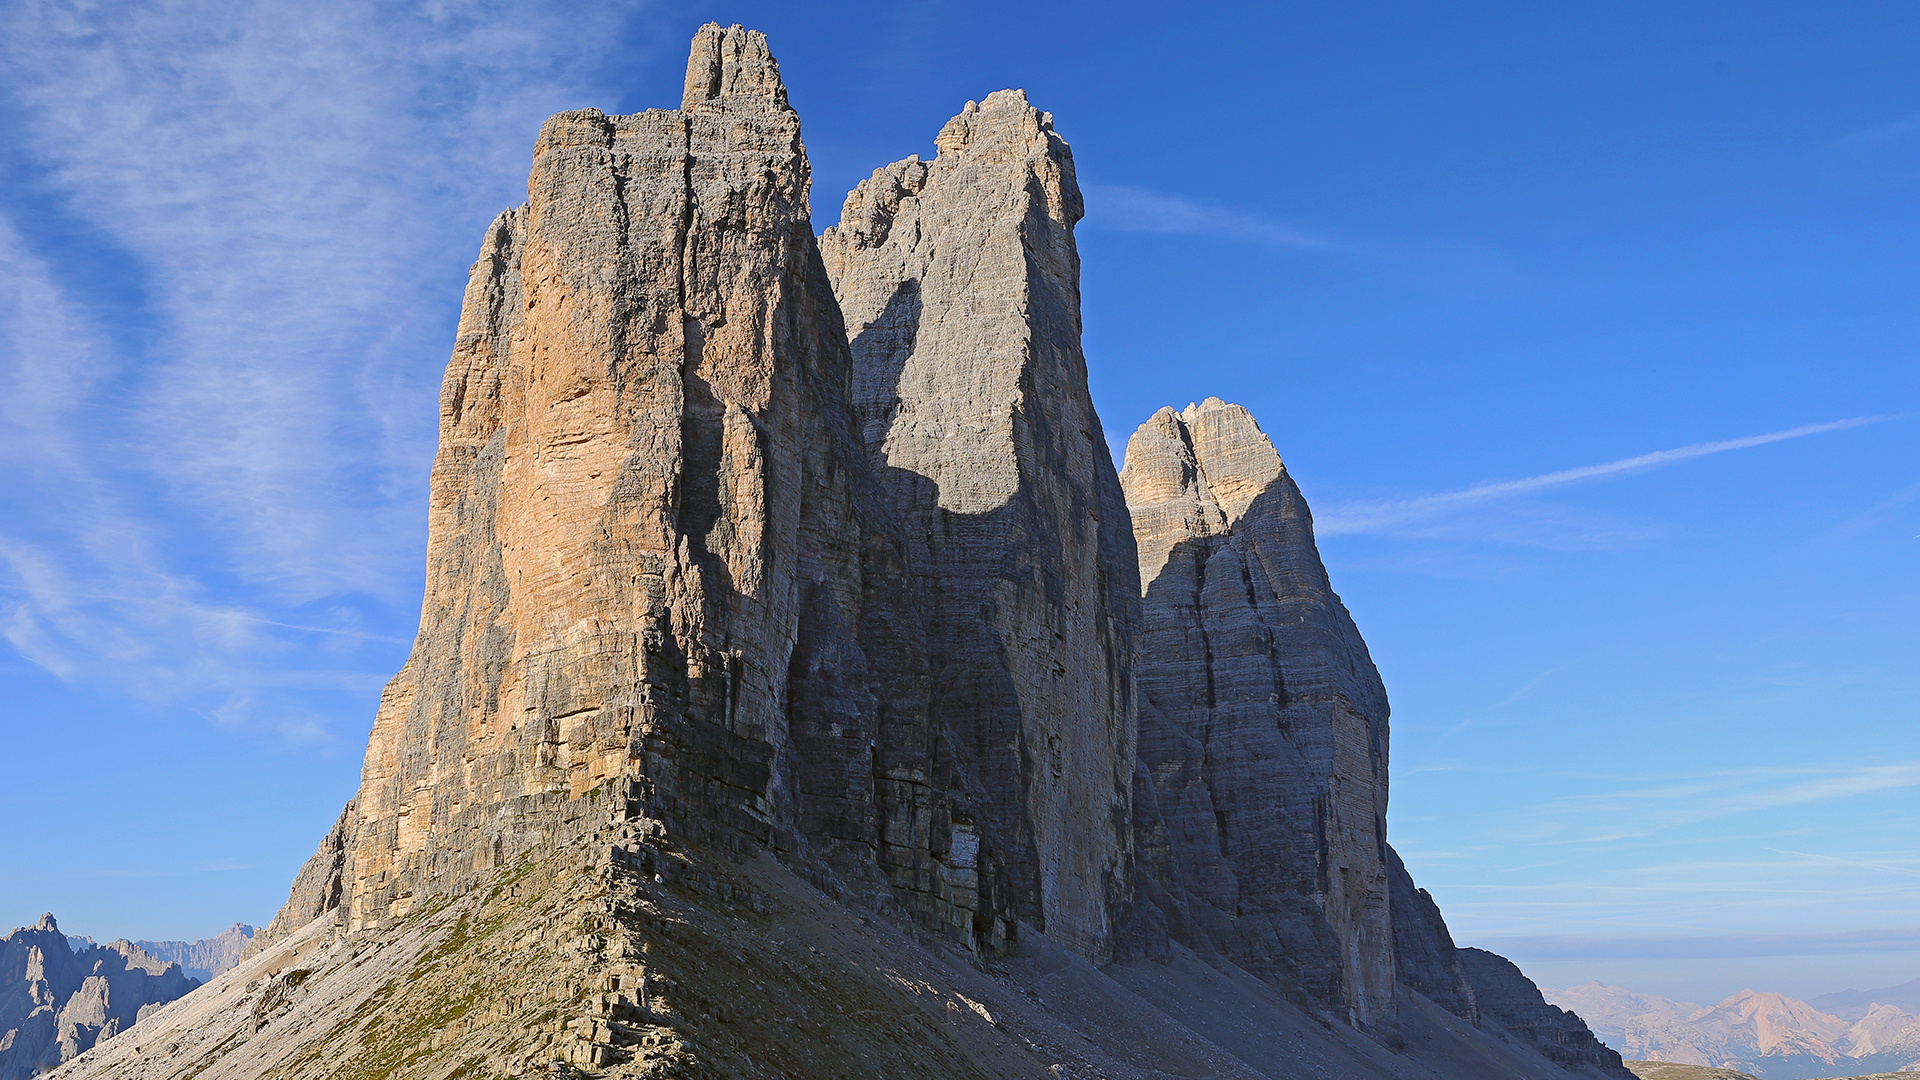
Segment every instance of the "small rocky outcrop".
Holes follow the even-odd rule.
[[[1387,699],[1363,641],[1329,581],[1314,545],[1310,513],[1276,451],[1245,409],[1211,397],[1180,412],[1162,408],[1130,438],[1122,479],[1136,535],[1144,600],[1139,664],[1141,761],[1156,815],[1140,817],[1154,890],[1178,939],[1283,985],[1297,987],[1359,1025],[1371,1025],[1393,1012],[1395,972],[1384,827],[1387,793]]]
[[[1469,1023],[1478,1024],[1480,1015],[1473,987],[1466,974],[1450,932],[1431,894],[1416,886],[1397,853],[1389,846],[1387,852],[1397,980]]]
[[[1510,961],[1494,953],[1470,947],[1458,950],[1460,964],[1473,988],[1476,1005],[1484,1024],[1512,1035],[1552,1061],[1570,1069],[1591,1068],[1623,1079],[1632,1075],[1623,1064],[1620,1054],[1601,1043],[1577,1015],[1547,1003],[1536,985]]]
[[[182,997],[201,983],[183,973],[179,965],[150,957],[130,941],[121,940],[75,953],[50,913],[32,927],[17,929],[0,940],[0,1080],[26,1080],[74,1057],[131,1026],[149,1009]]]
[[[847,196],[839,224],[821,236],[822,255],[851,339],[855,415],[868,453],[903,527],[911,573],[926,615],[935,720],[958,767],[980,785],[953,802],[1003,854],[1017,915],[1090,956],[1107,957],[1128,903],[1129,823],[1135,725],[1132,665],[1139,603],[1132,574],[1133,540],[1113,463],[1090,396],[1080,341],[1079,265],[1072,230],[1084,211],[1069,147],[1020,90],[1002,90],[967,106],[938,133],[933,161],[911,157],[879,169]]]

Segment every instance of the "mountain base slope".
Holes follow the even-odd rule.
[[[1311,1075],[1359,1080],[1489,1080],[1572,1076],[1520,1043],[1474,1029],[1411,991],[1402,990],[1397,1021],[1369,1035],[1291,1004],[1273,988],[1236,968],[1210,966],[1188,952],[1099,968],[1027,927],[1013,956],[992,963],[834,899],[766,854],[745,861],[668,844],[651,822],[609,824],[593,844],[503,867],[462,897],[425,905],[389,926],[349,935],[324,916],[62,1068],[60,1078],[359,1080],[510,1076],[745,1078],[957,1077],[1270,1078]]]

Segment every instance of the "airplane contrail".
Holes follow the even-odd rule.
[[[1315,531],[1320,535],[1359,533],[1429,515],[1435,512],[1498,498],[1570,484],[1586,480],[1655,468],[1705,456],[1880,422],[1894,417],[1881,416],[1853,418],[1797,427],[1791,429],[1652,452],[1610,462],[1562,470],[1521,479],[1482,482],[1461,490],[1405,499],[1353,504],[1336,508],[1316,522]]]

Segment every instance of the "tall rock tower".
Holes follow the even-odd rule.
[[[1354,623],[1332,589],[1314,544],[1310,514],[1276,451],[1245,409],[1211,398],[1180,413],[1163,408],[1131,436],[1122,477],[1138,543],[1145,608],[1140,650],[1140,753],[1152,786],[1135,797],[1154,800],[1139,844],[1176,937],[1221,954],[1258,975],[1305,990],[1364,1026],[1392,1013],[1395,975],[1386,835],[1388,706],[1385,691]]]
[[[1018,913],[1088,956],[1108,957],[1126,898],[1135,721],[1132,657],[1138,602],[1131,529],[1115,471],[1087,388],[1073,227],[1084,213],[1069,148],[1019,90],[1002,90],[968,106],[940,131],[931,163],[912,157],[878,170],[847,197],[840,223],[821,238],[822,253],[852,339],[854,401],[866,447],[902,518],[915,585],[927,611],[935,715],[949,754],[980,786],[957,796],[955,813],[966,813],[1003,852]]]
[[[921,919],[991,943],[1007,936],[977,844],[953,840],[943,785],[930,785],[935,747],[923,630],[887,491],[874,483],[850,411],[850,349],[807,218],[808,164],[777,68],[760,33],[708,25],[694,38],[681,109],[614,117],[589,109],[551,117],[537,141],[525,205],[496,219],[470,277],[455,349],[441,392],[441,443],[432,473],[427,586],[416,648],[381,698],[356,799],[297,885],[279,931],[339,904],[351,929],[381,925],[432,895],[458,893],[488,869],[605,820],[594,801],[669,823],[681,837],[725,847],[803,849],[858,881],[875,870],[894,880]]]

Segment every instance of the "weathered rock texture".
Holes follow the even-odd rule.
[[[124,939],[75,954],[50,913],[32,927],[16,930],[0,940],[0,1080],[25,1080],[72,1058],[133,1024],[145,1011],[181,997],[201,983],[185,975],[178,964],[158,961]]]
[[[892,509],[872,479],[851,419],[849,346],[807,219],[808,169],[795,116],[761,34],[709,25],[694,40],[681,109],[614,117],[590,109],[553,116],[537,140],[527,203],[496,220],[473,272],[441,398],[441,441],[432,476],[427,589],[415,650],[381,698],[356,801],[307,869],[269,938],[338,903],[350,928],[375,927],[431,895],[460,892],[521,850],[569,842],[613,813],[647,813],[689,837],[741,852],[765,845],[802,850],[851,879],[888,877],[917,918],[995,948],[1010,933],[993,850],[952,814],[930,714],[928,657]]]
[[[163,962],[178,963],[186,974],[204,982],[235,965],[245,952],[255,932],[255,928],[235,922],[215,937],[192,942],[178,941],[137,941],[132,943],[147,955]]]
[[[1485,1025],[1509,1033],[1557,1064],[1570,1068],[1592,1068],[1622,1076],[1628,1076],[1619,1054],[1601,1043],[1578,1016],[1547,1003],[1538,988],[1509,960],[1481,949],[1460,948],[1459,959],[1474,992],[1476,1004]]]
[[[932,162],[912,157],[877,170],[848,195],[839,224],[821,236],[823,256],[852,341],[854,402],[864,442],[904,526],[915,585],[929,616],[935,715],[959,767],[981,783],[954,803],[1004,853],[1019,915],[1090,956],[1108,956],[1126,902],[1135,721],[1132,658],[1137,607],[1131,534],[1116,474],[1090,397],[1080,341],[1079,267],[1072,229],[1084,212],[1068,146],[1019,90],[1002,90],[968,106],[941,129]]]
[[[1365,645],[1329,581],[1313,542],[1310,514],[1276,452],[1245,409],[1212,398],[1183,412],[1161,409],[1130,438],[1122,480],[1137,539],[1145,606],[1139,656],[1140,752],[1156,814],[1141,814],[1146,865],[1175,937],[1284,986],[1299,987],[1363,1026],[1392,1013],[1395,975],[1384,825],[1387,797],[1387,699]]]
[[[1473,987],[1466,974],[1454,942],[1435,901],[1427,891],[1416,887],[1398,854],[1388,846],[1391,908],[1396,970],[1398,981],[1470,1023],[1479,1023],[1479,1013]]]

